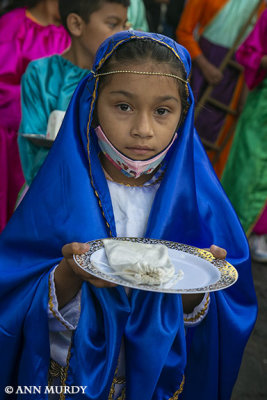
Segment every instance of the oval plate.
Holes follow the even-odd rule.
[[[173,283],[170,281],[160,285],[154,285],[134,284],[119,276],[114,274],[114,270],[109,267],[105,252],[104,245],[101,239],[88,242],[91,246],[89,251],[81,255],[74,255],[73,258],[77,265],[85,271],[101,279],[126,287],[156,292],[173,293],[203,293],[221,290],[233,285],[238,280],[238,273],[234,267],[225,260],[217,259],[208,251],[184,244],[162,240],[143,238],[115,237],[109,240],[114,240],[129,241],[138,243],[155,244],[164,244],[168,249],[169,256],[177,272],[182,269],[184,275],[182,279]]]

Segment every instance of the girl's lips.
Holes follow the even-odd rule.
[[[154,150],[152,148],[146,147],[142,147],[136,146],[138,147],[127,147],[127,150],[135,154],[139,155],[143,155],[149,153],[150,153]]]

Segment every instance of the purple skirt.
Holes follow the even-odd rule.
[[[226,112],[215,107],[207,102],[199,113],[195,123],[197,131],[200,137],[215,143],[222,127],[227,116]],[[216,86],[212,92],[211,97],[223,103],[228,106],[230,105],[235,89],[239,75],[239,71],[229,65],[224,71],[224,75],[222,81]],[[199,41],[199,44],[204,55],[211,63],[218,68],[229,50],[230,49],[217,45],[213,44],[202,36]],[[207,82],[204,78],[200,70],[194,62],[192,70],[191,84],[196,103],[201,97],[207,87]]]

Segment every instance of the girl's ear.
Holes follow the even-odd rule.
[[[67,17],[66,22],[66,24],[71,35],[76,37],[80,37],[82,35],[84,22],[83,20],[78,14],[74,13],[70,13]]]

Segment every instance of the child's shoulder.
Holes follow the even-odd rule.
[[[56,54],[51,56],[41,58],[31,61],[28,65],[22,79],[22,87],[35,86],[42,88],[47,87],[48,83],[51,89],[53,86],[53,90],[57,90],[60,86],[62,90],[66,87],[68,91],[73,90],[74,92],[75,87],[78,83],[88,72],[71,63],[60,55]]]
[[[40,74],[41,77],[50,71],[51,71],[51,68],[54,69],[64,63],[63,59],[60,55],[56,54],[55,55],[44,57],[34,60],[31,61],[28,65],[25,74]]]

